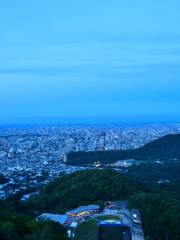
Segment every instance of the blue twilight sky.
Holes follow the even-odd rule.
[[[180,6],[180,0],[153,0],[149,1],[143,0],[128,0],[124,1],[116,0],[33,0],[29,1],[21,0],[0,0],[0,123],[11,123],[24,122],[28,119],[42,119],[81,119],[102,118],[138,121],[180,121],[180,16],[179,12]]]

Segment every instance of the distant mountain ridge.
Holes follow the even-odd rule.
[[[106,164],[115,162],[119,160],[129,159],[142,160],[150,160],[148,161],[159,160],[167,161],[170,160],[180,160],[180,134],[170,134],[165,136],[151,142],[137,149],[121,151],[117,151],[87,152],[74,152],[69,154],[68,157],[68,164],[75,165],[84,165],[93,164],[93,163],[98,161],[102,164]]]

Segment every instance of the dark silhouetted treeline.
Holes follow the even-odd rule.
[[[171,134],[172,135],[167,135],[144,146],[140,148],[131,150],[120,151],[116,151],[86,152],[74,152],[69,154],[68,157],[68,164],[73,165],[78,165],[80,166],[92,164],[98,161],[102,164],[108,164],[113,163],[119,160],[129,159],[142,160],[146,160],[150,161],[155,160],[159,160],[167,161],[171,160],[178,159],[180,160],[180,134],[173,135]]]

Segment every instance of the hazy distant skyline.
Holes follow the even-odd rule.
[[[26,1],[20,0],[1,1],[0,17],[0,123],[11,123],[24,122],[28,119],[50,119],[79,119],[105,118],[110,119],[117,118],[130,121],[180,121],[180,17],[179,13],[180,5],[179,0],[139,1],[128,0],[124,1],[94,1],[71,0],[67,1],[51,0]]]

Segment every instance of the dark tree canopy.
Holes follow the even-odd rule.
[[[1,201],[0,204],[0,239],[5,240],[66,240],[67,238],[66,233],[63,227],[57,224],[47,222],[39,224],[40,223],[35,222],[35,217],[39,214],[46,212],[63,213],[80,205],[91,204],[96,203],[103,207],[103,201],[110,200],[120,200],[127,199],[129,202],[130,208],[139,208],[142,214],[145,231],[146,239],[157,240],[162,240],[166,239],[173,240],[179,240],[180,232],[179,233],[180,211],[180,197],[175,187],[179,188],[179,181],[176,181],[172,190],[171,184],[165,188],[156,186],[150,182],[149,184],[145,183],[140,177],[138,181],[135,178],[135,172],[138,176],[138,170],[134,168],[134,175],[129,177],[122,175],[112,170],[90,170],[78,172],[65,176],[60,177],[48,185],[42,188],[40,195],[32,199],[27,203],[19,202],[15,197],[15,200]]]
[[[112,151],[90,152],[74,152],[69,154],[68,157],[68,163],[72,165],[80,165],[78,166],[92,164],[98,161],[102,164],[106,164],[113,163],[119,160],[129,159],[142,160],[148,160],[148,161],[160,159],[164,161],[168,161],[174,159],[179,159],[180,161],[180,134],[176,134],[176,135],[171,134],[165,136],[146,145],[140,148],[132,150],[118,151]]]

